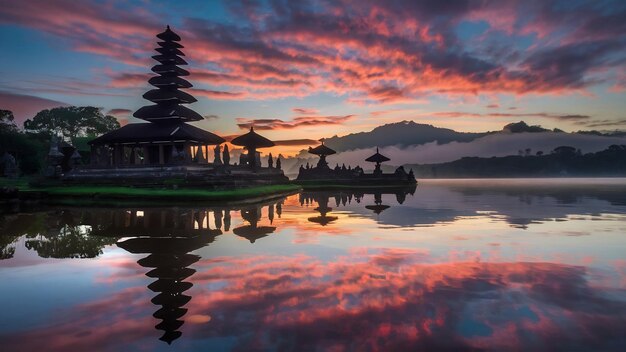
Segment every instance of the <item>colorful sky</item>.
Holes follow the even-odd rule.
[[[506,123],[519,120],[568,131],[584,129],[626,129],[626,1],[481,0],[291,1],[143,1],[0,0],[0,108],[12,109],[20,122],[42,109],[62,104],[99,106],[123,121],[147,102],[140,97],[147,89],[156,37],[168,24],[181,36],[194,88],[189,91],[200,101],[189,106],[206,117],[199,125],[223,135],[237,134],[252,123],[267,136],[301,148],[310,140],[367,130],[385,123],[408,120],[466,131],[498,130]]]

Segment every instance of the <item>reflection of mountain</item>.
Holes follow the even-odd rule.
[[[599,180],[587,179],[520,179],[516,180],[462,180],[422,181],[415,196],[407,197],[410,192],[397,192],[392,196],[391,191],[380,189],[364,191],[356,190],[326,191],[305,191],[300,196],[300,203],[303,205],[315,202],[321,206],[316,209],[322,215],[308,220],[325,225],[335,220],[329,221],[328,214],[332,209],[326,205],[334,198],[335,210],[346,211],[353,215],[372,218],[382,225],[407,227],[422,226],[452,222],[461,217],[485,216],[501,221],[505,221],[514,226],[524,228],[530,224],[555,219],[563,219],[571,215],[595,215],[603,213],[626,213],[626,182],[622,179],[603,179]],[[395,202],[403,206],[394,206]]]
[[[626,213],[625,201],[626,185],[623,179],[605,180],[531,179],[523,180],[470,180],[422,181],[414,197],[408,197],[402,207],[392,206],[376,219],[381,225],[404,226],[421,226],[454,221],[461,217],[484,216],[491,217],[499,221],[503,220],[514,226],[523,228],[532,223],[556,219],[563,219],[571,215],[595,215],[603,213]],[[365,217],[372,217],[361,205],[349,204],[341,209]],[[388,196],[383,195],[383,200],[389,202]]]

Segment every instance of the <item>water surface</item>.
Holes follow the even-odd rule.
[[[626,179],[548,180],[506,180],[422,181],[416,190],[306,192],[258,204],[133,207],[39,207],[14,209],[0,217],[0,342],[3,351],[162,350],[293,350],[297,351],[426,350],[625,350],[626,338]]]

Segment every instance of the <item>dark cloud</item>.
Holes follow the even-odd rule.
[[[584,121],[576,122],[577,125],[580,125],[585,126],[590,128],[605,127],[626,127],[626,119],[611,120],[609,119],[602,119],[604,120],[600,120]]]
[[[444,112],[436,112],[431,115],[442,117],[511,117],[532,117],[547,118],[561,120],[586,120],[592,117],[588,115],[576,114],[558,114],[542,112],[538,113],[488,113],[484,114],[480,113],[474,113],[458,111],[448,111]]]
[[[319,113],[319,110],[311,108],[293,108],[292,111],[297,114],[306,115],[315,115]]]
[[[320,143],[316,140],[308,139],[294,139],[290,140],[284,140],[274,141],[275,145],[280,146],[310,146],[319,144]]]
[[[291,129],[311,126],[330,125],[341,125],[355,117],[355,115],[346,115],[342,116],[302,116],[293,118],[291,121],[286,121],[278,119],[257,119],[237,118],[237,125],[242,129],[247,129],[253,126],[257,130]]]
[[[115,108],[108,111],[107,112],[108,115],[112,115],[116,117],[127,117],[132,114],[133,111],[129,109],[117,108]]]
[[[626,4],[619,0],[575,2],[537,0],[520,1],[456,0],[325,1],[300,2],[275,0],[268,3],[246,0],[228,1],[232,22],[183,17],[178,31],[183,37],[186,53],[195,68],[190,79],[209,85],[195,90],[199,95],[214,99],[276,99],[286,97],[305,97],[323,92],[345,97],[349,101],[390,103],[416,100],[436,93],[449,95],[491,93],[566,93],[585,89],[601,83],[616,83],[617,75],[611,74],[626,62]],[[99,2],[82,2],[78,7],[68,0],[34,0],[0,8],[0,24],[14,24],[35,29],[69,41],[75,50],[104,56],[130,65],[145,65],[148,59],[145,54],[152,46],[154,35],[162,27],[157,14],[131,7],[108,6]],[[147,74],[129,73],[112,77],[110,87],[129,88],[145,85]],[[486,23],[488,27],[483,33],[459,32],[459,25],[464,23]]]

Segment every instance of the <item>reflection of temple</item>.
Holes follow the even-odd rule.
[[[91,146],[91,166],[68,173],[63,179],[67,182],[92,182],[96,183],[111,182],[133,184],[161,184],[165,181],[174,178],[181,178],[193,185],[230,186],[283,183],[288,181],[280,168],[272,165],[261,167],[260,163],[230,164],[230,156],[227,148],[219,145],[225,141],[222,137],[188,123],[204,120],[203,116],[183,105],[196,102],[195,98],[181,89],[192,88],[191,83],[181,77],[189,76],[188,71],[179,67],[188,63],[183,59],[181,38],[168,27],[158,35],[158,55],[152,56],[158,63],[151,69],[156,75],[147,81],[156,88],[145,93],[143,97],[155,104],[142,107],[133,114],[134,117],[147,121],[147,123],[130,123],[118,129],[105,134],[89,142]],[[257,148],[270,146],[274,143],[252,131],[234,139],[233,144],[243,146],[251,152],[251,160],[255,159]]]
[[[275,214],[281,216],[282,200],[267,203],[228,207],[186,208],[147,208],[140,210],[109,209],[91,212],[91,218],[85,219],[92,223],[92,234],[99,237],[125,237],[116,244],[131,253],[148,255],[137,262],[140,266],[150,269],[145,276],[157,279],[147,287],[157,295],[150,302],[161,307],[152,315],[161,321],[154,328],[164,331],[160,339],[170,344],[183,334],[180,330],[187,312],[185,306],[193,298],[185,292],[194,286],[188,279],[196,271],[189,267],[201,258],[192,252],[211,244],[224,231],[229,231],[231,226],[231,211],[241,210],[242,219],[248,223],[233,229],[234,234],[244,237],[252,242],[275,231],[276,227],[270,226],[259,226],[262,211],[266,209],[268,221],[273,222]]]
[[[315,148],[309,148],[309,153],[320,156],[320,158],[316,166],[311,167],[307,162],[306,167],[300,166],[297,180],[305,184],[312,182],[330,182],[336,184],[344,184],[368,186],[387,185],[410,185],[417,184],[412,169],[408,174],[402,166],[398,167],[394,173],[383,173],[381,167],[381,163],[391,160],[380,154],[377,147],[376,153],[364,160],[375,163],[375,168],[372,174],[365,173],[360,166],[354,168],[336,165],[334,169],[330,168],[326,160],[326,156],[337,153],[323,143]]]
[[[124,237],[133,236],[116,244],[131,253],[149,255],[137,261],[140,266],[147,268],[153,268],[145,275],[157,279],[147,287],[154,292],[158,293],[150,302],[161,307],[152,315],[162,321],[154,327],[164,332],[160,339],[169,344],[183,334],[178,330],[184,323],[183,318],[187,311],[184,307],[192,298],[183,293],[191,288],[194,284],[184,281],[196,271],[187,267],[200,259],[200,257],[189,253],[210,244],[222,231],[217,228],[210,228],[208,218],[211,213],[207,210],[189,209],[177,212],[157,209],[150,209],[142,211],[117,212],[112,226],[100,229],[94,234],[103,235],[115,233]],[[222,210],[214,210],[214,215],[222,218]]]
[[[379,188],[367,188],[347,189],[332,191],[305,191],[300,194],[299,200],[301,205],[317,203],[319,205],[313,209],[319,212],[321,216],[312,217],[308,218],[308,221],[317,223],[324,226],[338,219],[336,216],[329,216],[328,213],[333,210],[327,205],[332,197],[336,206],[351,204],[352,200],[358,203],[361,202],[366,194],[373,194],[375,205],[367,205],[364,207],[371,210],[378,215],[390,206],[382,204],[382,194],[394,194],[399,205],[405,201],[407,194],[413,195],[416,189],[416,185],[406,186],[407,187]]]

